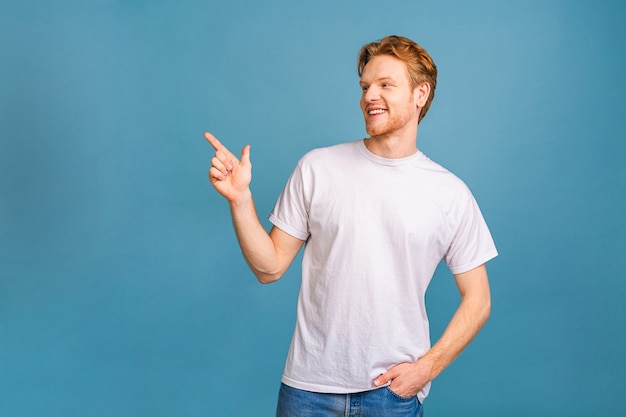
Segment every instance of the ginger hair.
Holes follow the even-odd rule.
[[[409,77],[411,88],[415,88],[425,82],[429,84],[430,88],[430,93],[428,98],[420,113],[418,123],[421,121],[428,111],[434,97],[437,80],[437,68],[433,60],[426,50],[415,42],[405,37],[393,35],[384,37],[380,40],[364,45],[359,52],[357,64],[357,69],[359,77],[361,77],[365,66],[374,57],[380,55],[389,55],[399,59],[405,63]]]

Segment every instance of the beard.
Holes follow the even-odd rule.
[[[366,112],[365,114],[366,131],[371,137],[389,135],[402,129],[410,123],[413,117],[415,117],[415,104],[411,100],[405,107],[393,106],[393,108],[388,109],[387,112],[380,116],[372,118],[368,117],[369,116]]]

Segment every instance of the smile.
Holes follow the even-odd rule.
[[[373,115],[378,114],[382,114],[386,112],[386,110],[382,109],[377,109],[373,110],[369,110],[368,113],[368,114]]]

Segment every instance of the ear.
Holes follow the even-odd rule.
[[[417,105],[417,107],[421,108],[425,105],[428,98],[431,90],[430,86],[427,82],[423,82],[414,89],[414,99]]]

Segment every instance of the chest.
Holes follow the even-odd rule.
[[[411,250],[420,250],[426,247],[444,250],[451,237],[453,227],[449,199],[444,190],[439,188],[425,176],[415,175],[410,172],[398,169],[365,171],[356,168],[351,172],[341,174],[331,172],[319,179],[311,190],[309,208],[310,229],[312,238],[319,237],[327,241],[351,239],[358,245],[368,242],[376,242],[376,247],[384,245]]]

